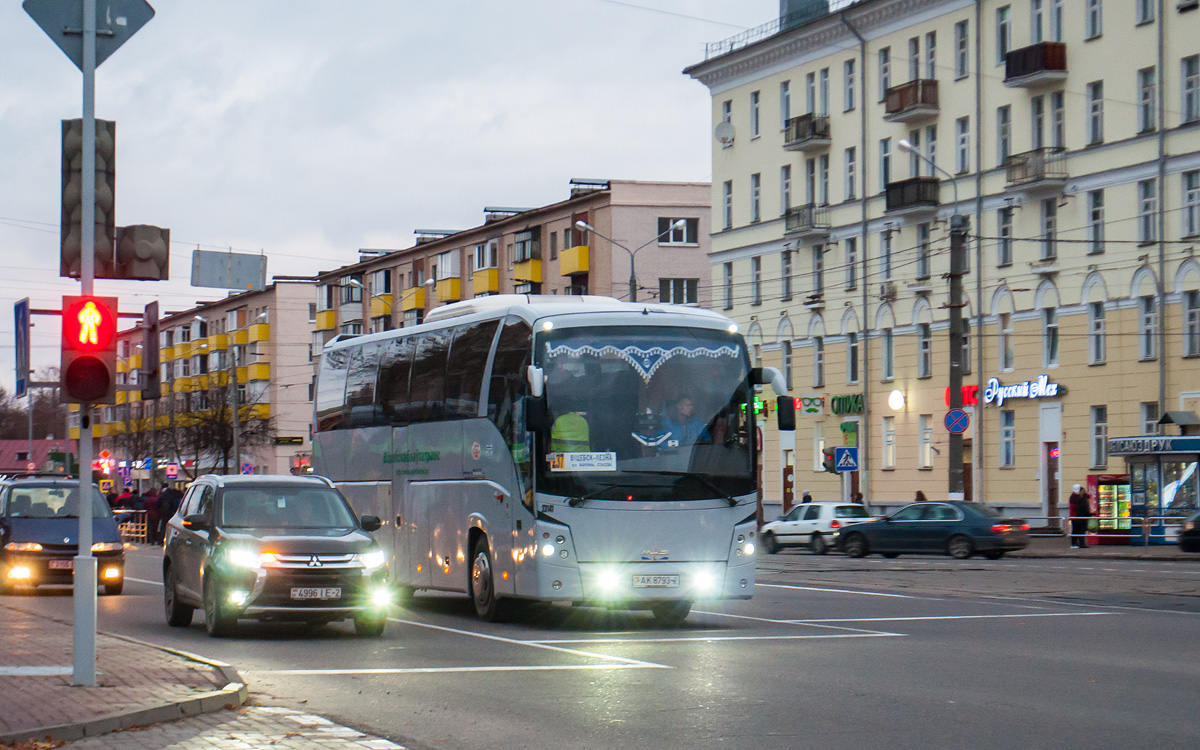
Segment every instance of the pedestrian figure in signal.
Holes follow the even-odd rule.
[[[1072,493],[1069,498],[1069,508],[1071,528],[1071,548],[1087,548],[1086,539],[1088,520],[1092,515],[1090,504],[1090,495],[1084,490],[1080,484],[1074,484]]]

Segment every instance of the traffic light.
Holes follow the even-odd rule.
[[[116,228],[115,278],[134,280],[168,280],[170,229],[148,225],[134,225]]]
[[[823,448],[822,451],[823,457],[822,464],[824,471],[837,474],[837,471],[835,465],[834,450],[827,448]]]
[[[159,318],[159,308],[158,301],[148,303],[145,307],[142,324],[143,337],[142,348],[142,361],[141,374],[139,380],[142,384],[141,395],[142,400],[149,400],[161,398],[160,377],[160,362],[159,343],[160,339]]]
[[[82,220],[83,214],[82,177],[83,155],[83,119],[62,120],[62,186],[60,276],[78,278],[81,273]],[[95,145],[95,273],[94,278],[114,278],[115,192],[115,122],[97,119]]]
[[[66,401],[76,403],[115,404],[116,338],[118,300],[114,297],[82,296],[64,296],[62,308],[62,355],[60,372],[62,392]]]

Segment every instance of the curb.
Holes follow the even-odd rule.
[[[99,634],[158,650],[209,666],[218,672],[225,684],[222,688],[198,694],[186,700],[106,715],[85,721],[21,731],[0,735],[0,746],[26,740],[71,741],[101,735],[136,726],[145,726],[219,711],[244,705],[249,697],[248,687],[237,670],[229,664],[197,655],[110,632],[98,631]]]

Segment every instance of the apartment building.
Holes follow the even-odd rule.
[[[709,304],[709,184],[607,180],[571,180],[569,199],[538,208],[485,207],[483,224],[464,230],[420,230],[414,246],[396,251],[361,250],[360,262],[319,274],[312,314],[316,322],[314,341],[317,352],[332,336],[385,330],[421,323],[426,312],[437,306],[480,296],[505,293],[605,295],[631,299],[631,276],[636,274],[636,299],[704,306]],[[595,230],[580,229],[579,221]]]
[[[305,472],[311,453],[310,430],[312,415],[311,351],[314,320],[310,313],[315,284],[313,278],[276,276],[265,289],[232,294],[221,300],[166,314],[159,322],[159,378],[161,398],[144,400],[138,387],[147,384],[143,361],[143,331],[139,326],[118,333],[117,405],[102,408],[96,429],[100,450],[108,450],[115,461],[138,461],[157,456],[160,473],[167,462],[179,465],[179,480],[208,472],[272,474]],[[240,456],[233,454],[232,428],[235,383],[240,433]]]
[[[782,0],[780,19],[708,47],[705,59],[684,72],[707,86],[712,96],[714,231],[711,256],[715,306],[740,322],[762,364],[781,367],[800,401],[796,433],[780,435],[765,421],[767,499],[775,502],[807,488],[818,499],[861,490],[876,507],[898,507],[922,489],[931,499],[947,495],[949,347],[963,347],[966,496],[1029,518],[1061,515],[1072,484],[1130,474],[1139,443],[1108,437],[1155,435],[1200,404],[1200,135],[1200,13],[1192,0],[860,0],[853,2]],[[1133,512],[1174,513],[1196,504],[1198,455],[1179,456],[1133,477]],[[955,213],[969,220],[961,341],[948,341],[949,224]],[[861,469],[842,478],[823,470],[824,448],[858,446]]]

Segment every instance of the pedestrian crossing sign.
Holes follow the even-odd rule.
[[[857,471],[859,467],[858,462],[858,447],[835,447],[834,452],[835,452],[834,461],[836,471],[840,472],[851,471]]]

